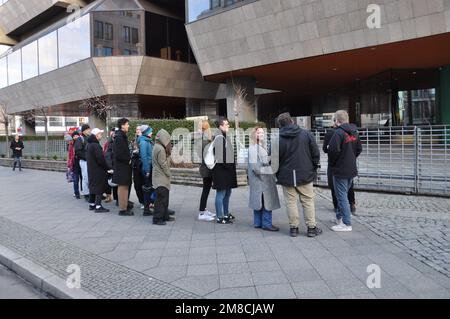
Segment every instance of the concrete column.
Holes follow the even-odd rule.
[[[92,115],[89,116],[89,121],[88,123],[91,128],[91,129],[98,128],[106,131],[106,121],[102,120],[96,116]]]
[[[450,66],[446,66],[441,69],[440,74],[439,104],[440,112],[440,119],[442,124],[450,125]]]
[[[35,123],[30,123],[26,121],[22,118],[22,122],[23,126],[22,125],[23,131],[23,135],[30,136],[35,136],[36,134],[36,127]]]
[[[236,113],[235,112],[235,107],[238,106],[239,120],[242,122],[257,122],[257,110],[255,94],[256,82],[255,78],[249,77],[236,77],[238,78],[227,79],[227,116],[230,121],[234,121]],[[239,94],[239,90],[243,90],[242,93],[244,94]]]

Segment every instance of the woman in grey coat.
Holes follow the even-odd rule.
[[[279,231],[278,227],[273,226],[272,221],[272,211],[281,208],[280,204],[275,176],[272,170],[268,153],[264,143],[265,132],[263,128],[257,127],[253,130],[251,138],[252,144],[249,149],[249,156],[248,175],[250,194],[249,207],[254,210],[254,224],[255,228],[261,228],[267,231]]]

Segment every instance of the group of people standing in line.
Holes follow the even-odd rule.
[[[89,203],[89,209],[98,213],[110,212],[102,206],[102,201],[109,202],[115,199],[121,216],[133,216],[133,203],[129,201],[132,182],[145,216],[153,216],[153,224],[162,225],[174,220],[175,212],[169,209],[171,177],[171,159],[172,147],[170,134],[164,128],[158,132],[153,143],[153,129],[146,125],[138,126],[136,133],[136,139],[130,144],[128,140],[129,120],[119,119],[116,130],[112,131],[103,149],[100,144],[104,131],[83,125],[80,132],[73,132],[73,141],[70,146],[68,167],[73,171],[74,189],[74,196],[80,199],[83,195]],[[320,165],[320,150],[312,133],[299,127],[293,120],[289,113],[283,113],[278,118],[279,129],[278,152],[278,171],[273,170],[271,150],[267,147],[266,132],[262,127],[256,127],[252,130],[248,161],[249,206],[253,211],[255,228],[260,228],[266,231],[280,231],[272,222],[272,212],[281,208],[277,185],[281,185],[289,220],[291,237],[299,236],[300,220],[298,206],[299,199],[303,208],[308,237],[316,237],[322,233],[316,222],[314,182]],[[212,136],[209,121],[203,121],[201,131],[202,161],[199,171],[203,180],[198,219],[204,221],[214,221],[220,224],[232,224],[236,218],[230,211],[230,201],[232,190],[238,188],[235,154],[230,132],[230,123],[225,117],[216,121],[218,134]],[[326,135],[323,151],[329,156],[328,178],[332,191],[336,217],[336,225],[331,228],[335,231],[352,231],[351,220],[351,213],[355,211],[353,180],[357,175],[357,158],[363,150],[356,127],[349,123],[348,113],[344,111],[337,111],[334,118],[335,128]],[[212,188],[216,190],[215,205],[215,214],[207,209],[207,201]],[[205,164],[210,149],[214,155],[214,165]]]
[[[68,166],[73,173],[74,198],[80,199],[83,195],[89,204],[89,210],[99,213],[106,213],[110,211],[102,206],[102,201],[110,202],[114,199],[119,208],[119,216],[134,216],[134,203],[129,200],[132,185],[134,180],[135,189],[145,216],[153,216],[153,223],[157,225],[164,225],[168,222],[174,221],[175,212],[169,209],[170,171],[170,162],[171,148],[170,135],[165,129],[158,132],[154,144],[152,141],[153,129],[146,125],[138,127],[134,141],[130,144],[128,140],[128,133],[130,126],[129,119],[122,118],[118,121],[116,130],[112,130],[108,139],[103,148],[100,144],[104,131],[96,128],[91,130],[88,124],[83,125],[80,132],[74,132],[72,136],[73,140],[70,146]]]

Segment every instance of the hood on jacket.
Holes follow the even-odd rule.
[[[150,142],[152,139],[147,136],[140,136],[138,139],[138,141],[139,145],[142,141],[146,141]]]
[[[293,124],[281,128],[280,131],[280,136],[283,137],[288,138],[292,138],[296,137],[300,133],[301,129],[297,124]]]
[[[99,142],[95,135],[93,134],[92,134],[87,138],[87,142],[90,143],[99,143]]]
[[[350,135],[355,136],[356,136],[358,131],[356,125],[347,123],[340,125],[339,128],[343,130]]]
[[[166,130],[162,129],[157,133],[156,138],[156,142],[158,142],[164,146],[165,148],[171,141],[171,137],[169,133]]]

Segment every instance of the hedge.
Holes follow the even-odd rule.
[[[185,128],[192,132],[194,131],[194,121],[183,120],[155,119],[143,119],[141,120],[134,120],[130,121],[130,127],[128,135],[129,141],[133,140],[136,131],[136,127],[140,125],[148,125],[153,128],[155,136],[159,130],[164,129],[171,134],[177,128]],[[241,122],[239,126],[243,129],[246,130],[253,127],[258,126],[266,127],[265,123],[257,122],[259,123]],[[215,128],[215,124],[214,121],[210,121],[211,128]],[[235,124],[232,120],[230,123],[232,128],[234,128]]]
[[[20,136],[21,140],[26,141],[45,141],[45,136]],[[48,136],[48,140],[64,140],[64,136],[62,135],[50,135],[52,136]],[[10,136],[8,141],[12,141],[14,138],[14,136]],[[0,140],[0,141],[4,141],[4,136],[2,136]]]

